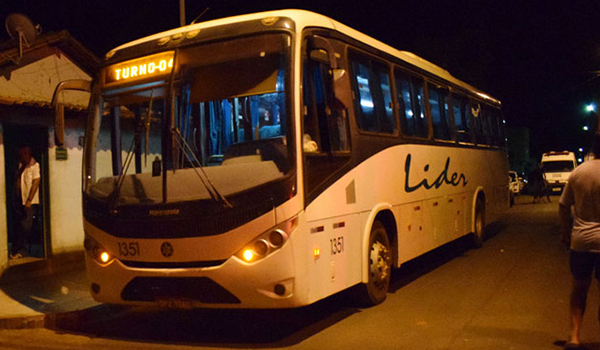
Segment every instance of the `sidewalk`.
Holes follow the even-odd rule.
[[[38,328],[43,327],[52,328],[60,324],[80,321],[106,309],[108,306],[98,303],[92,299],[89,290],[83,257],[83,253],[32,262],[8,267],[0,277],[0,329]]]

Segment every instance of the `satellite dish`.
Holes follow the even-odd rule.
[[[17,13],[14,13],[7,16],[5,23],[6,29],[10,37],[18,41],[19,47],[19,57],[16,63],[18,63],[22,57],[23,53],[23,45],[29,47],[31,43],[35,41],[38,35],[41,31],[41,27],[38,25],[34,25],[30,19],[25,15]]]

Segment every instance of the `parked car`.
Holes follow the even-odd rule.
[[[519,187],[520,192],[522,192],[527,182],[527,180],[522,177],[518,177]]]
[[[514,195],[518,195],[522,189],[524,185],[524,182],[522,186],[521,184],[523,182],[522,178],[519,177],[517,172],[515,171],[509,171],[509,188],[510,190]],[[520,179],[521,181],[518,180]]]

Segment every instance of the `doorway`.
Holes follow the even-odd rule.
[[[8,248],[10,252],[21,226],[22,212],[20,198],[18,194],[17,184],[19,164],[18,153],[21,146],[29,146],[33,157],[40,165],[40,173],[41,179],[39,191],[40,204],[37,208],[33,218],[33,222],[30,234],[26,239],[27,245],[24,259],[12,260],[17,264],[24,262],[33,261],[47,256],[49,238],[46,233],[49,232],[48,197],[49,192],[48,185],[48,128],[43,126],[4,123],[3,128],[5,155],[6,202],[7,214]]]

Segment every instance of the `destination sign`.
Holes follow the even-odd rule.
[[[123,83],[138,80],[170,73],[173,66],[174,51],[165,52],[123,62],[107,67],[106,72],[106,83],[114,83],[118,82]]]

